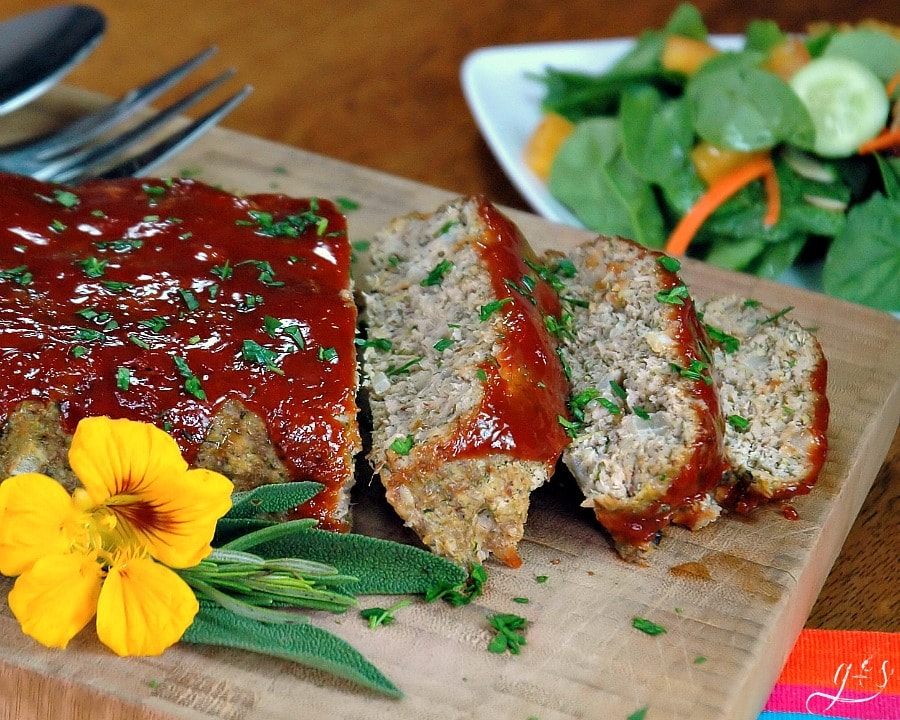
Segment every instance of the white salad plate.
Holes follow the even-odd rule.
[[[524,162],[523,150],[542,117],[541,105],[545,92],[544,85],[534,77],[542,75],[547,68],[601,74],[633,47],[635,38],[610,39],[536,43],[479,48],[467,55],[461,66],[461,84],[466,101],[482,135],[506,175],[536,213],[550,220],[576,227],[585,227],[574,214],[552,196],[544,183]],[[821,263],[788,269],[778,280],[783,283],[821,292]],[[744,46],[744,35],[710,35],[709,41],[721,50],[738,50]]]

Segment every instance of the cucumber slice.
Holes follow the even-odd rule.
[[[873,72],[859,62],[848,58],[827,56],[814,59],[792,76],[790,84],[809,112],[815,128],[814,152],[824,157],[846,157],[854,154],[861,143],[872,138],[884,128],[889,110],[889,101],[884,85]]]

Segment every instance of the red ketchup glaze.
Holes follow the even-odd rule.
[[[328,523],[340,485],[352,471],[343,455],[348,433],[339,418],[355,411],[356,368],[353,341],[357,311],[348,294],[350,251],[344,218],[331,202],[293,199],[276,194],[236,197],[189,179],[89,182],[71,190],[16,176],[0,176],[0,356],[5,371],[0,376],[0,425],[20,402],[35,399],[59,404],[65,431],[72,432],[81,417],[103,415],[151,422],[169,431],[191,463],[218,408],[228,399],[236,399],[263,419],[273,442],[293,479],[322,481],[327,489],[312,513]]]
[[[567,417],[568,384],[552,338],[544,325],[544,315],[560,316],[560,304],[554,290],[526,264],[532,253],[516,225],[484,199],[480,199],[480,215],[490,231],[479,240],[477,248],[490,274],[494,295],[504,304],[495,311],[502,316],[505,334],[496,362],[484,365],[485,393],[478,413],[460,429],[452,440],[449,454],[453,457],[476,457],[499,453],[508,454],[518,459],[543,462],[551,471],[569,438],[559,421],[559,416]],[[530,294],[510,288],[510,282],[521,288],[523,276],[528,276],[536,281]]]
[[[703,414],[701,427],[693,444],[691,456],[672,480],[663,495],[637,513],[620,510],[607,511],[596,505],[595,514],[599,522],[607,529],[618,544],[640,547],[650,544],[662,529],[674,522],[692,527],[704,518],[700,504],[708,497],[719,482],[727,466],[724,454],[724,426],[715,379],[709,358],[704,357],[701,348],[710,346],[707,334],[697,317],[692,298],[687,297],[682,305],[669,305],[669,311],[677,317],[678,334],[677,341],[684,369],[690,367],[692,361],[703,363],[701,374],[710,380],[696,379],[691,383],[691,392],[708,411]],[[677,274],[658,265],[657,272],[664,290],[669,290],[684,283]]]

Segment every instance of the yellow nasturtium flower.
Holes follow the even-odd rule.
[[[119,655],[156,655],[180,639],[199,609],[195,593],[173,569],[193,567],[211,552],[211,542],[218,519],[231,507],[232,482],[220,474],[202,469],[189,469],[174,439],[152,424],[96,417],[83,419],[76,428],[69,453],[69,463],[82,485],[70,496],[58,482],[42,474],[30,473],[13,476],[0,484],[0,574],[18,577],[7,601],[25,633],[46,646],[63,648],[95,616],[99,639]]]

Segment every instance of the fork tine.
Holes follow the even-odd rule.
[[[69,182],[73,178],[83,175],[86,170],[100,166],[121,154],[124,149],[134,146],[141,140],[200,100],[235,74],[235,70],[228,70],[199,88],[155,113],[139,124],[97,145],[71,153],[56,161],[47,162],[32,174],[35,178],[46,180],[51,179],[57,182]]]
[[[91,173],[86,167],[82,174],[68,181],[77,184],[91,178],[99,178],[108,179],[135,176],[145,174],[193,142],[217,123],[249,95],[252,90],[252,86],[246,86],[222,103],[181,130],[169,136],[152,147],[127,159],[120,163],[99,173]]]
[[[32,154],[37,153],[38,160],[46,160],[79,146],[101,135],[107,130],[141,110],[156,98],[174,85],[217,52],[217,47],[211,46],[162,75],[127,93],[118,101],[111,105],[79,118],[63,129],[44,138],[17,146],[13,152]]]

